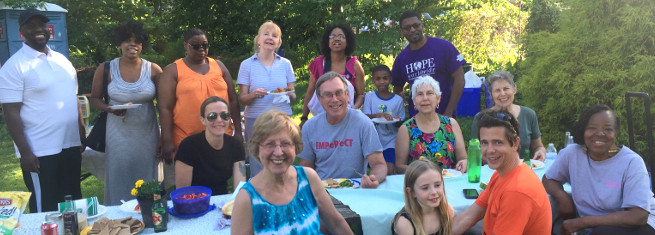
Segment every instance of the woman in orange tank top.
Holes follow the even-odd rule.
[[[176,61],[165,68],[159,82],[158,101],[161,129],[160,156],[168,164],[172,163],[175,151],[180,142],[189,135],[199,133],[205,128],[200,121],[200,114],[197,108],[207,98],[211,96],[219,96],[229,102],[229,112],[233,121],[225,134],[234,135],[237,139],[242,140],[241,121],[239,105],[232,78],[224,64],[220,61],[207,57],[209,46],[206,36],[202,30],[193,27],[184,34],[184,45],[186,53],[185,57]]]

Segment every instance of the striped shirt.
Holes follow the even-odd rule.
[[[249,93],[259,88],[269,91],[279,88],[285,89],[288,83],[292,83],[296,81],[295,75],[291,64],[289,60],[276,54],[274,62],[271,66],[264,66],[258,58],[256,53],[241,63],[237,81],[238,85],[249,85]],[[246,107],[244,112],[245,118],[256,118],[261,114],[271,109],[276,109],[286,113],[292,115],[290,104],[284,102],[273,104],[274,96],[268,95],[262,98],[254,99],[252,103]]]

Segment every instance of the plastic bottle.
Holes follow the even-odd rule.
[[[566,145],[568,146],[569,145],[574,144],[573,136],[569,136],[569,137],[568,141]]]
[[[528,166],[532,168],[531,160],[530,159],[530,151],[526,149],[524,152],[523,158],[523,162],[528,165]]]
[[[557,154],[557,149],[555,148],[553,143],[549,143],[546,152],[546,159],[549,160],[554,160],[556,158]]]
[[[167,216],[166,207],[164,207],[161,197],[158,193],[153,195],[154,202],[152,212],[152,217],[155,232],[162,232],[167,231]]]
[[[469,145],[467,153],[467,165],[468,183],[476,183],[480,182],[481,168],[481,157],[480,144],[478,139],[472,139],[469,141]]]
[[[571,134],[569,131],[566,131],[565,134],[565,139],[563,144],[564,148],[568,146],[569,142],[569,141]]]
[[[79,234],[78,223],[78,217],[74,202],[73,203],[72,196],[70,195],[66,195],[65,197],[66,207],[63,212],[64,227],[65,235],[77,235]]]

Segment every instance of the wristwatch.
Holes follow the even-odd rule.
[[[307,121],[308,119],[308,117],[307,116],[303,116],[299,119],[302,121]]]

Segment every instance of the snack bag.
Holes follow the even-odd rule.
[[[31,195],[31,192],[0,192],[0,234],[5,235],[11,235],[13,231],[18,225],[19,217],[23,213]]]

